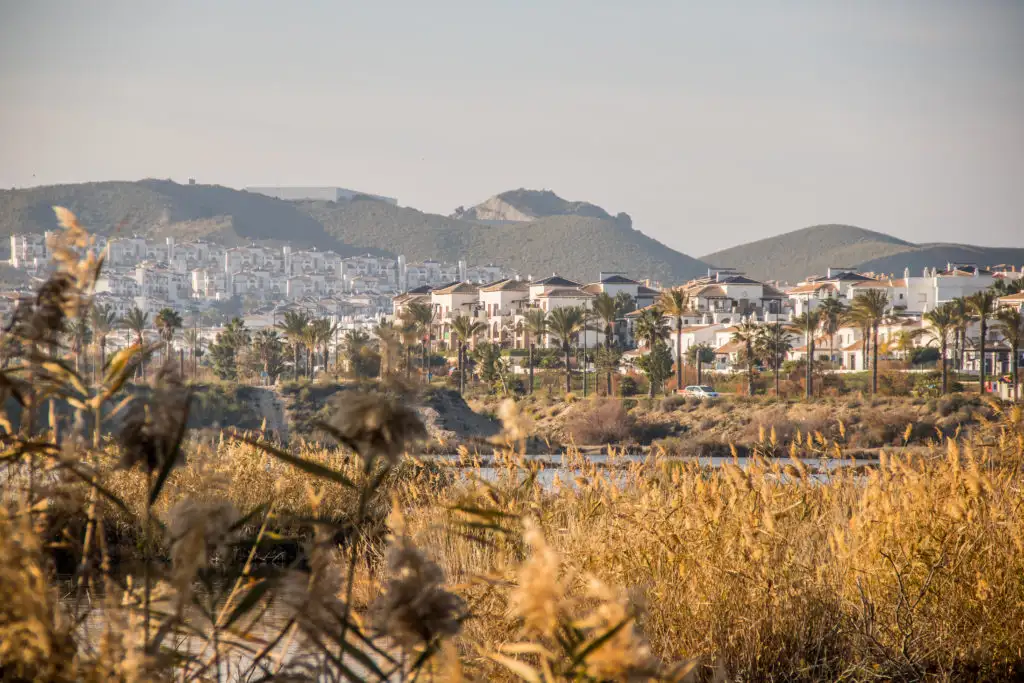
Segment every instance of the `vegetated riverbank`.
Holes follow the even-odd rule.
[[[575,481],[537,482],[537,466],[506,450],[493,459],[497,474],[482,484],[437,464],[405,458],[386,474],[359,514],[359,487],[312,475],[257,447],[232,440],[191,448],[183,465],[172,472],[150,516],[165,528],[149,537],[152,575],[163,591],[172,591],[181,560],[173,531],[190,509],[233,509],[237,519],[256,510],[216,555],[217,582],[230,584],[250,555],[286,568],[313,567],[318,547],[357,550],[352,609],[368,613],[392,575],[385,555],[388,535],[397,529],[431,558],[470,612],[440,669],[458,655],[464,670],[482,680],[510,679],[521,667],[569,666],[574,656],[558,640],[559,629],[574,619],[605,617],[583,642],[591,643],[621,623],[628,628],[582,659],[592,674],[616,678],[640,671],[664,672],[685,661],[695,681],[724,676],[749,680],[790,679],[1013,680],[1023,673],[1018,630],[1024,618],[1024,446],[1021,408],[990,407],[992,420],[966,434],[910,452],[896,451],[865,472],[838,470],[822,480],[798,460],[754,458],[744,470],[728,464],[715,470],[653,456],[603,467],[570,452]],[[125,503],[126,510],[101,497],[98,516],[103,542],[90,553],[93,571],[118,565],[117,546],[146,547],[138,525],[146,518],[147,476],[114,467],[118,451],[96,465],[104,490]],[[88,485],[57,480],[45,512],[36,517],[58,554],[32,556],[42,571],[54,572],[57,563],[81,572],[80,544],[90,501]],[[358,483],[363,461],[351,453],[305,445],[291,454]],[[23,561],[26,544],[16,523],[16,504],[7,498],[3,556]],[[22,571],[10,558],[0,577],[6,595],[25,595]],[[530,416],[506,410],[506,436],[522,435]],[[808,441],[786,440],[776,429],[779,450],[803,453]],[[824,435],[823,450],[842,458],[845,444]],[[44,612],[18,612],[17,619],[46,619]],[[139,557],[124,566],[140,581]]]

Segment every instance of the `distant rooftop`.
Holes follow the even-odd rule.
[[[538,285],[552,287],[573,287],[577,288],[581,286],[580,283],[574,282],[554,273],[551,277],[533,281],[531,285],[536,286]]]

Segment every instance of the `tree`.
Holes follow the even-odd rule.
[[[126,313],[121,322],[131,332],[135,333],[136,337],[136,343],[140,347],[140,351],[144,351],[145,341],[145,331],[149,321],[149,315],[137,307],[134,307]],[[145,377],[145,353],[139,353],[141,377]]]
[[[847,308],[838,298],[832,297],[828,297],[823,301],[819,307],[821,318],[821,324],[822,332],[829,336],[830,344],[830,361],[836,364],[835,336],[839,329],[847,313]]]
[[[642,310],[637,317],[635,325],[635,337],[644,342],[648,348],[652,350],[656,341],[667,339],[671,335],[661,310],[656,305]]]
[[[714,362],[714,351],[708,343],[699,343],[689,348],[687,352],[687,358],[691,364],[695,364],[697,371],[697,383],[700,384],[702,379],[702,368],[703,364]]]
[[[407,379],[411,377],[412,367],[412,346],[419,340],[421,332],[419,325],[415,320],[411,320],[404,316],[400,317],[399,334],[405,353],[405,373]]]
[[[314,348],[319,347],[322,351],[322,358],[325,371],[329,368],[329,346],[331,341],[340,330],[340,325],[336,323],[332,323],[329,318],[324,317],[313,320],[310,325],[313,331],[312,335],[315,339]]]
[[[189,347],[193,366],[193,377],[196,374],[198,358],[203,354],[202,346],[203,340],[201,333],[196,329],[187,329],[184,334],[184,338],[185,344]]]
[[[487,323],[460,314],[452,320],[451,330],[453,337],[453,342],[456,346],[458,371],[459,391],[463,394],[465,387],[465,377],[466,345],[474,341],[476,337],[485,331]]]
[[[117,318],[116,314],[109,305],[101,304],[95,304],[91,311],[91,321],[99,350],[100,357],[98,367],[101,372],[106,366],[106,347],[107,337],[114,328],[117,323]]]
[[[416,301],[409,304],[404,312],[407,321],[415,323],[423,334],[422,359],[422,364],[424,375],[424,382],[429,382],[430,375],[429,358],[433,336],[433,330],[436,320],[436,313],[434,307],[429,303]]]
[[[805,338],[805,346],[807,357],[805,376],[805,397],[809,400],[813,395],[813,372],[815,341],[815,335],[821,323],[821,315],[817,309],[811,310],[809,309],[802,314],[792,319],[790,326],[792,330],[803,333]]]
[[[674,317],[675,323],[676,345],[676,369],[677,389],[682,389],[683,385],[682,372],[682,343],[681,338],[683,317],[689,305],[689,297],[680,286],[679,288],[663,290],[658,300],[658,306],[664,314]]]
[[[604,292],[600,292],[595,297],[592,303],[592,310],[595,317],[603,323],[603,332],[605,336],[605,348],[610,347],[614,333],[614,329],[618,316],[618,306],[614,298]]]
[[[578,334],[586,329],[586,318],[582,308],[571,306],[556,309],[548,313],[547,326],[548,333],[559,340],[560,347],[564,354],[565,368],[566,393],[571,393],[571,378],[570,355],[572,341]]]
[[[534,358],[535,344],[536,340],[542,339],[547,332],[547,314],[543,309],[528,309],[524,315],[524,325],[528,338],[528,352],[529,382],[528,393],[533,394],[534,378]]]
[[[92,329],[89,320],[83,315],[68,321],[68,326],[67,333],[70,339],[72,352],[74,359],[76,372],[80,372],[80,360],[82,350],[90,344],[92,339]]]
[[[376,374],[377,370],[375,359],[367,356],[373,356],[369,347],[371,340],[370,336],[366,331],[357,328],[348,330],[341,336],[341,343],[348,372],[357,378],[366,377]]]
[[[613,346],[607,346],[599,349],[595,352],[595,365],[598,371],[605,374],[606,378],[606,395],[612,396],[612,375],[618,371],[621,362],[622,354],[618,348]]]
[[[777,322],[764,325],[759,327],[755,341],[755,348],[760,358],[765,359],[770,359],[774,376],[775,396],[778,397],[780,393],[779,376],[779,370],[786,356],[792,347],[792,340],[789,332],[784,325]]]
[[[400,327],[396,327],[392,322],[382,321],[374,328],[374,335],[378,342],[378,351],[381,357],[381,366],[380,373],[382,377],[394,371],[395,360],[397,355],[397,351],[402,343]]]
[[[995,315],[997,327],[1011,349],[1011,373],[1015,401],[1019,401],[1019,370],[1018,366],[1022,339],[1024,335],[1024,317],[1019,309],[1009,308],[1001,308]]]
[[[615,299],[617,305],[618,313],[620,317],[636,310],[636,300],[627,292],[621,291],[616,294]]]
[[[938,341],[940,348],[941,378],[941,390],[943,394],[947,393],[948,387],[947,352],[950,334],[956,334],[958,324],[956,310],[952,303],[947,302],[925,313],[923,317],[929,325],[923,332],[929,333]]]
[[[985,383],[986,379],[985,356],[985,349],[988,319],[992,314],[997,294],[989,289],[977,292],[967,298],[970,312],[978,318],[980,325],[979,356],[980,361],[979,368],[979,393],[986,393]]]
[[[956,359],[956,368],[957,372],[963,372],[964,358],[966,352],[967,330],[971,320],[971,311],[967,299],[963,297],[959,297],[952,300],[952,308],[956,322],[956,336],[954,341],[955,345],[954,355]]]
[[[293,378],[298,381],[299,373],[299,351],[303,347],[306,330],[310,322],[310,318],[306,313],[295,311],[286,311],[282,322],[275,325],[285,336],[288,344],[291,348],[293,353]]]
[[[472,355],[478,366],[481,380],[489,386],[494,386],[500,379],[501,369],[501,347],[494,343],[487,342],[478,344]]]
[[[170,354],[173,350],[172,342],[176,331],[183,326],[183,321],[181,315],[171,308],[165,307],[158,312],[154,319],[154,325],[157,330],[160,337],[163,342],[165,361],[170,357]]]
[[[872,375],[871,388],[872,394],[877,394],[878,362],[878,336],[879,328],[889,308],[889,302],[887,293],[879,289],[868,289],[867,291],[857,294],[854,298],[851,308],[851,313],[861,324],[869,326],[872,334]]]
[[[283,366],[282,359],[284,344],[276,330],[265,329],[257,332],[252,339],[252,349],[260,367],[260,371],[271,385],[275,382]]]
[[[748,320],[739,324],[731,336],[731,341],[742,344],[744,348],[744,358],[747,368],[747,386],[748,396],[754,396],[754,365],[757,359],[756,348],[756,342],[759,332],[759,327]]]
[[[650,352],[637,359],[637,365],[647,376],[649,384],[648,397],[653,398],[655,391],[655,386],[662,384],[671,376],[673,363],[672,354],[663,339],[656,339]]]
[[[214,372],[220,379],[229,380],[234,380],[238,378],[238,364],[237,359],[239,350],[248,346],[250,342],[250,332],[241,319],[236,317],[230,321],[216,337],[214,343],[209,349]]]

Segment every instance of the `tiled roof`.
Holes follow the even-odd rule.
[[[755,280],[739,275],[735,275],[719,281],[723,284],[748,284],[758,285],[763,284]]]
[[[543,298],[588,298],[594,296],[592,293],[576,288],[556,288],[554,289],[548,290],[539,294],[538,297]]]
[[[526,291],[529,287],[529,283],[524,281],[513,279],[515,278],[506,278],[481,286],[480,290],[486,292],[509,291]]]
[[[570,287],[577,288],[581,287],[580,283],[574,282],[558,275],[555,274],[549,277],[532,282],[531,285],[538,285],[556,287]]]
[[[457,294],[474,294],[479,292],[479,288],[475,285],[469,283],[457,282],[442,288],[433,290],[432,293],[440,295]]]
[[[817,282],[810,282],[810,283],[789,289],[786,293],[789,295],[795,294],[814,293],[823,289],[836,289],[835,285],[829,282],[825,282],[821,283]]]
[[[721,286],[715,285],[710,285],[697,292],[696,296],[708,298],[709,297],[725,297],[726,295],[725,291]]]
[[[1024,291],[1021,292],[1001,297],[997,301],[1007,303],[1020,303],[1024,302]]]
[[[610,275],[600,280],[600,284],[639,284],[638,282],[620,275]]]
[[[718,354],[733,353],[738,352],[743,349],[744,345],[743,343],[736,341],[730,341],[715,349],[715,353]]]
[[[638,286],[638,296],[642,295],[647,296],[655,296],[660,294],[660,291],[643,285]]]

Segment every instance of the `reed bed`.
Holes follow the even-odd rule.
[[[426,435],[409,389],[393,382],[353,393],[317,428],[335,439],[337,447],[284,446],[256,433],[224,433],[211,443],[190,439],[185,428],[191,403],[188,387],[169,368],[158,373],[152,391],[123,401],[118,392],[149,349],[134,347],[115,355],[96,382],[85,382],[62,353],[59,332],[67,320],[82,314],[100,266],[74,254],[89,238],[70,212],[57,211],[65,230],[53,245],[60,267],[32,302],[22,302],[6,335],[0,391],[22,407],[18,430],[0,420],[0,680],[78,681],[681,680],[874,681],[1020,680],[1024,673],[1024,423],[1021,407],[996,403],[975,430],[913,449],[897,446],[884,451],[877,467],[814,474],[795,455],[845,458],[843,436],[762,429],[753,458],[715,468],[679,463],[658,452],[639,463],[608,453],[614,468],[599,467],[574,449],[564,454],[568,471],[541,485],[541,463],[524,458],[532,421],[513,400],[501,405],[493,476],[486,476],[466,449],[457,468],[414,458]],[[61,434],[51,407],[57,401],[75,408],[74,428]],[[103,438],[103,421],[116,413],[122,427],[114,439]]]

